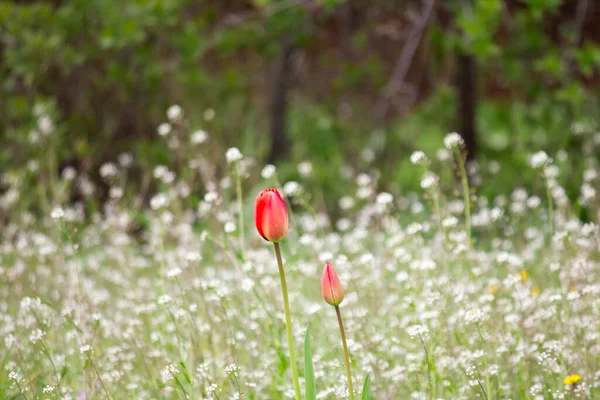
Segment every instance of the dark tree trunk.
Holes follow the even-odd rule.
[[[288,96],[292,72],[292,57],[294,50],[294,46],[288,42],[284,42],[281,47],[281,53],[275,67],[274,78],[271,99],[271,124],[270,128],[271,146],[268,162],[273,164],[278,160],[284,157],[289,151],[289,144],[286,135]]]
[[[459,132],[464,140],[467,153],[467,160],[475,159],[477,151],[476,111],[477,96],[476,89],[476,62],[474,56],[460,52],[458,55],[456,83],[458,94],[458,122]]]

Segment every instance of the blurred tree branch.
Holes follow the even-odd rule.
[[[435,0],[424,0],[420,18],[414,24],[408,35],[408,36],[396,63],[390,79],[380,94],[376,106],[375,114],[379,120],[384,119],[387,115],[392,97],[402,90],[405,85],[405,80],[413,60],[415,54],[435,5]]]
[[[271,98],[270,113],[271,124],[270,129],[270,136],[271,142],[270,151],[268,159],[270,163],[274,163],[285,156],[289,150],[286,134],[288,99],[288,93],[291,81],[292,67],[292,56],[295,50],[295,45],[286,39],[281,45],[281,51],[275,68]]]

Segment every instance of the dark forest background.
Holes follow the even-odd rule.
[[[54,202],[52,183],[39,190],[39,180],[54,181],[70,166],[99,183],[99,168],[125,152],[133,154],[132,178],[144,183],[143,172],[160,163],[177,170],[177,158],[157,133],[157,126],[167,120],[165,112],[173,103],[182,106],[185,118],[180,131],[205,130],[211,138],[202,150],[214,166],[224,165],[225,150],[234,145],[259,164],[276,163],[281,180],[296,179],[298,162],[309,160],[315,168],[312,183],[322,188],[327,206],[344,190],[338,188],[341,168],[378,172],[381,185],[394,192],[417,188],[419,179],[409,167],[409,155],[418,148],[434,158],[446,132],[459,131],[466,141],[468,156],[480,176],[476,183],[481,193],[491,195],[535,182],[535,174],[524,171],[531,153],[542,149],[556,159],[568,188],[578,193],[582,166],[578,162],[581,151],[597,152],[586,143],[600,140],[598,120],[598,92],[600,80],[600,2],[593,0],[284,0],[76,0],[32,1],[0,1],[0,163],[5,179],[20,179],[33,190],[23,207]],[[487,170],[499,163],[503,173],[487,176]]]

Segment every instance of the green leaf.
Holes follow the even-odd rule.
[[[186,382],[189,384],[192,384],[191,378],[184,362],[185,361],[180,361],[179,364],[181,366],[182,372]]]
[[[313,367],[312,358],[310,338],[310,330],[307,326],[304,343],[304,363],[305,369],[304,373],[305,381],[305,400],[316,400],[316,385]]]
[[[361,399],[364,400],[373,400],[373,397],[371,393],[370,384],[370,379],[369,375],[367,375],[363,387]]]

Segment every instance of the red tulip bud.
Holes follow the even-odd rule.
[[[285,202],[277,190],[272,188],[261,190],[255,201],[255,223],[258,233],[266,240],[272,242],[278,242],[285,237],[288,231],[288,215]]]
[[[331,263],[327,262],[325,265],[322,276],[322,295],[325,301],[329,304],[333,306],[339,306],[344,298],[344,292],[338,276]]]

